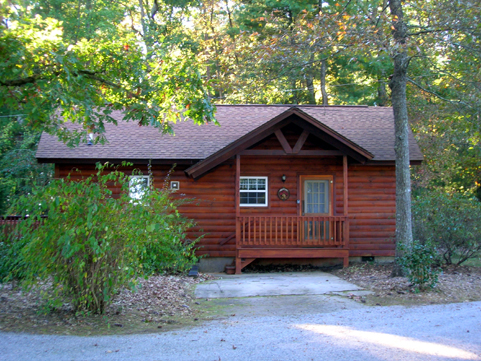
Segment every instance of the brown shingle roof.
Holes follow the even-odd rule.
[[[111,115],[119,121],[119,125],[105,124],[107,144],[90,146],[83,144],[75,148],[69,148],[54,137],[45,133],[41,136],[36,157],[43,162],[54,161],[65,161],[76,159],[96,161],[106,159],[112,160],[185,159],[204,159],[227,146],[241,137],[253,131],[273,118],[292,108],[290,105],[218,105],[216,117],[221,127],[211,124],[199,126],[189,122],[181,122],[173,125],[175,136],[161,134],[157,129],[147,126],[140,126],[133,122],[123,122],[121,112],[115,112]],[[374,155],[373,161],[391,161],[395,159],[394,148],[394,125],[392,108],[378,107],[312,106],[296,105],[297,108]],[[411,160],[422,160],[422,155],[410,132],[410,144]]]

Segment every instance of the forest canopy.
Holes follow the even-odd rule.
[[[425,155],[425,163],[413,172],[414,188],[434,188],[474,195],[480,193],[481,173],[480,121],[481,59],[481,10],[478,2],[467,0],[412,1],[402,4],[403,16],[402,23],[390,9],[393,1],[381,0],[358,1],[272,0],[125,0],[112,2],[103,0],[16,0],[2,3],[0,11],[0,116],[2,129],[9,129],[11,136],[1,138],[1,182],[15,178],[44,177],[46,170],[38,170],[34,162],[20,175],[5,163],[12,151],[23,149],[33,151],[41,131],[50,132],[72,145],[85,141],[89,132],[96,133],[103,142],[104,122],[113,122],[109,115],[112,110],[123,109],[127,120],[156,126],[163,131],[171,131],[171,124],[187,118],[199,124],[215,120],[215,104],[266,103],[392,106],[390,84],[394,72],[394,60],[398,54],[405,54],[407,63],[407,107],[411,126]],[[68,133],[63,125],[66,120],[81,124],[83,132]],[[403,25],[404,37],[401,42],[393,36],[398,21]]]

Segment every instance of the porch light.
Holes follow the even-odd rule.
[[[283,183],[284,182],[286,181],[286,176],[283,174],[281,178]]]

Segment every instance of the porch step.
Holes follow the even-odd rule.
[[[255,258],[236,258],[235,263],[235,273],[237,274],[241,274],[242,269],[244,268],[251,263],[257,259]]]
[[[229,274],[233,274],[237,273],[239,274],[241,270],[251,263],[257,259],[255,258],[250,258],[246,259],[241,259],[240,266],[241,267],[239,271],[237,272],[236,267],[236,263],[235,259],[232,263],[233,264],[227,265],[225,267],[225,273]]]
[[[235,265],[231,265],[233,264],[229,265],[226,265],[225,268],[225,273],[228,274],[235,274]]]

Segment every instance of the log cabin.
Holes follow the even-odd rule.
[[[392,108],[360,106],[263,105],[217,105],[216,118],[220,125],[208,124],[199,126],[187,121],[174,124],[175,135],[162,134],[155,128],[122,121],[122,113],[114,112],[111,116],[118,120],[118,125],[106,124],[107,144],[82,144],[75,148],[69,148],[54,137],[44,133],[41,138],[36,156],[39,162],[55,164],[55,177],[66,177],[77,169],[83,176],[95,172],[95,162],[108,162],[116,164],[127,160],[147,175],[147,164],[151,163],[154,186],[161,187],[168,172],[176,164],[169,181],[176,197],[195,198],[195,203],[182,206],[180,210],[184,215],[195,220],[196,226],[188,232],[189,239],[202,236],[197,253],[201,256],[200,271],[221,271],[226,266],[237,273],[254,260],[298,261],[314,263],[323,260],[336,260],[346,266],[350,261],[365,257],[371,259],[388,259],[395,254],[395,176],[394,121]],[[423,158],[411,132],[409,136],[411,165],[420,164]],[[133,176],[132,196],[135,197],[135,184],[150,182],[148,176]]]

